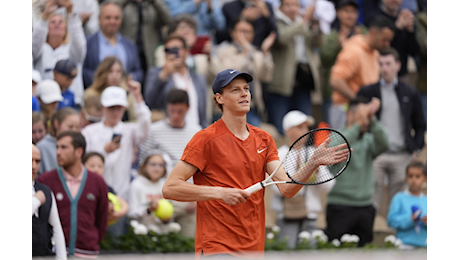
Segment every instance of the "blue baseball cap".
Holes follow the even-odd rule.
[[[212,89],[214,93],[214,94],[219,93],[221,89],[229,84],[233,80],[237,77],[240,76],[244,78],[248,83],[252,81],[253,80],[252,76],[247,73],[244,73],[237,70],[231,69],[226,69],[226,70],[219,72],[215,78],[212,85]]]

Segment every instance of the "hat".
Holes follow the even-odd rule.
[[[77,76],[77,66],[75,62],[69,59],[65,59],[67,60],[61,60],[56,63],[54,70],[55,71],[59,73],[63,74],[69,77],[73,78]]]
[[[342,0],[338,2],[336,9],[339,9],[345,6],[350,5],[354,6],[356,9],[360,9],[359,8],[358,4],[356,0]]]
[[[60,87],[56,81],[50,79],[46,79],[41,81],[37,84],[36,95],[43,103],[48,104],[61,101],[63,100]]]
[[[127,92],[123,88],[116,86],[109,86],[102,92],[101,97],[101,105],[104,107],[120,106],[127,107],[128,105],[127,96]]]
[[[300,111],[296,110],[294,110],[289,112],[284,116],[282,121],[283,131],[289,130],[291,128],[299,125],[305,122],[310,126],[311,126],[315,123],[315,119],[311,116],[309,116]]]
[[[251,82],[253,80],[252,76],[246,73],[241,72],[237,70],[230,69],[226,69],[226,70],[219,72],[215,78],[212,85],[212,89],[214,93],[215,94],[219,92],[222,88],[226,86],[234,79],[239,76],[242,76],[247,82]]]
[[[33,81],[38,84],[42,79],[40,72],[37,70],[33,69],[32,72],[32,81]]]

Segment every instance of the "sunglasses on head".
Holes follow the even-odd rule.
[[[86,109],[82,108],[81,111],[82,111],[84,115],[86,120],[90,123],[96,123],[101,121],[102,119],[102,117],[98,117],[92,116],[87,113]]]

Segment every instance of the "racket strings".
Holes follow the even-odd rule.
[[[285,171],[293,181],[303,184],[317,184],[325,182],[335,178],[339,174],[346,165],[346,161],[330,165],[324,165],[319,167],[316,171],[311,174],[311,169],[307,167],[307,163],[314,154],[316,158],[322,157],[323,158],[334,159],[335,153],[327,149],[319,149],[318,147],[322,144],[329,138],[332,139],[327,147],[331,147],[346,143],[346,140],[339,134],[328,129],[315,131],[305,135],[299,139],[292,145],[284,163]]]

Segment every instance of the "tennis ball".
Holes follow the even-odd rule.
[[[165,199],[159,199],[158,202],[158,206],[156,210],[155,211],[155,215],[162,220],[167,220],[171,218],[173,214],[173,210],[174,211],[172,203]]]
[[[113,206],[114,211],[118,211],[121,210],[121,204],[118,199],[116,195],[110,192],[108,192],[108,196],[109,202],[110,202],[114,205]],[[113,225],[116,221],[117,220],[113,220],[109,222],[108,221],[108,225]]]

